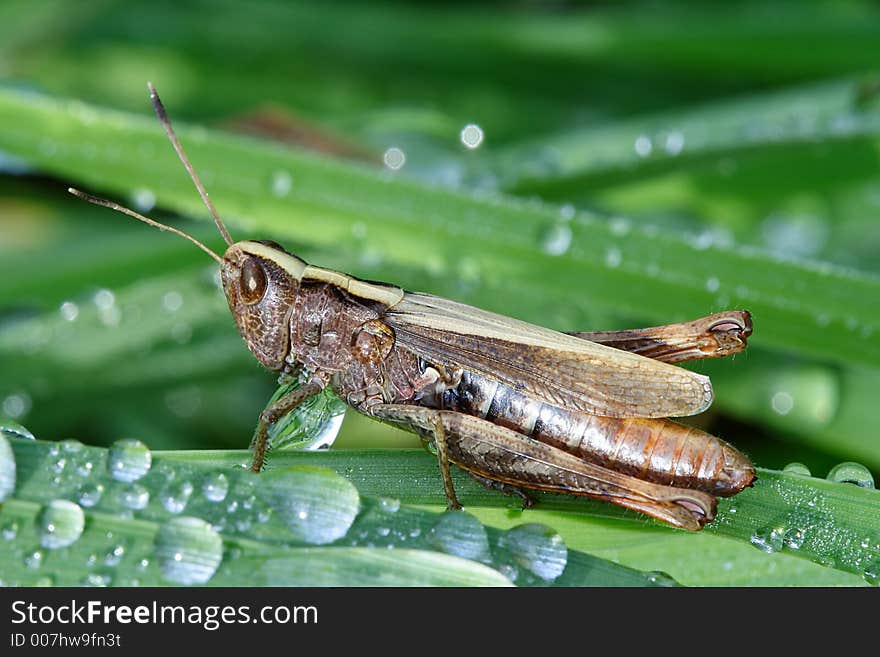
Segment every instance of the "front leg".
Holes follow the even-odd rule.
[[[324,385],[320,382],[313,379],[307,383],[283,396],[265,408],[261,414],[252,442],[253,454],[253,461],[250,469],[254,472],[260,472],[264,466],[266,453],[268,445],[268,428],[278,420],[295,409],[308,399],[322,391]]]
[[[376,404],[368,412],[375,417],[404,427],[436,440],[438,436],[443,441],[445,458],[477,476],[510,486],[593,497],[648,514],[674,526],[695,531],[714,518],[717,501],[713,496],[701,491],[656,484],[597,465],[557,448],[477,417],[456,412],[409,405]],[[451,507],[456,501],[446,491]]]

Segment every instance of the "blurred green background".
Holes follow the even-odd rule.
[[[752,309],[756,330],[747,354],[693,367],[714,377],[717,403],[695,422],[736,444],[767,469],[801,461],[820,478],[836,463],[852,459],[880,472],[876,394],[880,381],[880,81],[880,7],[870,2],[723,3],[383,3],[4,1],[0,12],[0,412],[47,440],[71,437],[99,446],[132,435],[156,449],[244,447],[276,381],[255,363],[238,336],[216,283],[213,263],[186,242],[67,196],[68,184],[115,197],[220,247],[222,243],[151,114],[145,83],[154,82],[234,238],[272,238],[316,264],[443,295],[566,331],[634,327],[690,319],[728,308]],[[349,416],[336,445],[415,445],[407,434]]]

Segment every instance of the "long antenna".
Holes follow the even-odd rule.
[[[227,245],[233,245],[231,237],[209,197],[207,192],[190,162],[172,127],[170,120],[158,94],[152,83],[148,82],[147,84],[154,110],[174,148],[196,187],[202,199],[212,216],[216,225]]]
[[[193,237],[176,228],[163,224],[142,215],[130,209],[108,200],[90,195],[74,188],[68,188],[68,192],[77,197],[93,204],[109,208],[125,214],[164,231],[168,231],[178,235],[192,242],[222,265],[223,261],[221,257],[202,243]]]

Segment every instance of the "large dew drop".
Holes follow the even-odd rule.
[[[442,552],[467,559],[487,563],[491,560],[487,533],[485,528],[477,518],[464,511],[446,511],[438,520],[427,536],[428,543]]]
[[[854,484],[861,487],[866,488],[873,489],[875,486],[872,474],[864,465],[854,462],[843,462],[833,467],[829,472],[826,479],[833,482]]]
[[[545,581],[553,581],[561,575],[567,564],[567,548],[561,536],[551,528],[538,523],[531,523],[514,527],[503,534],[498,541],[499,548],[511,558],[514,565],[525,569]]]
[[[115,442],[110,448],[108,460],[108,468],[111,475],[116,480],[128,483],[136,481],[142,477],[150,470],[152,458],[149,450],[141,441],[134,439],[123,439]]]
[[[0,418],[0,437],[15,438],[21,438],[30,440],[34,440],[35,437],[29,430],[19,423],[7,418]]]
[[[63,548],[71,545],[79,539],[83,531],[85,523],[84,513],[80,506],[67,500],[58,499],[51,502],[44,508],[38,519],[40,542],[43,547],[53,550]]]
[[[295,539],[306,543],[318,545],[330,543],[345,536],[360,510],[360,498],[357,490],[351,482],[330,470],[311,467],[295,467],[266,473],[260,476],[258,493],[262,501],[275,511],[288,528]]]
[[[222,561],[223,551],[222,539],[210,524],[199,518],[185,516],[172,519],[161,526],[155,540],[155,556],[165,578],[172,583],[186,585],[206,584],[213,576]]]
[[[750,543],[755,547],[766,553],[772,553],[777,552],[782,549],[785,543],[785,528],[779,528],[763,527],[756,530],[750,537]]]
[[[16,480],[16,464],[14,454],[10,444],[6,437],[0,433],[0,503],[11,495],[15,488]]]
[[[541,237],[541,248],[544,253],[554,256],[559,256],[565,254],[568,250],[572,242],[573,236],[571,228],[567,224],[557,223],[548,228],[546,232]]]
[[[798,462],[793,462],[786,465],[783,469],[784,473],[802,476],[809,477],[811,476],[811,472],[807,466],[802,463]]]

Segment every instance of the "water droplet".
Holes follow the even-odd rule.
[[[271,193],[278,198],[286,197],[290,192],[292,188],[292,177],[287,171],[279,169],[273,172],[271,178]]]
[[[118,544],[109,549],[104,556],[104,564],[109,567],[115,567],[120,563],[125,553],[125,546]]]
[[[311,544],[327,544],[342,538],[351,526],[360,508],[360,498],[357,490],[348,480],[329,470],[309,467],[295,467],[261,474],[259,493],[261,500],[274,510],[290,531],[296,540]]]
[[[135,439],[124,439],[114,442],[110,449],[108,459],[108,466],[111,476],[116,480],[129,483],[136,481],[145,475],[150,469],[152,460],[151,453],[144,443]]]
[[[162,306],[164,310],[170,313],[174,313],[181,309],[183,302],[183,297],[178,291],[172,290],[164,294],[161,301]]]
[[[31,440],[35,440],[35,436],[25,427],[18,423],[10,419],[4,418],[0,418],[0,437],[14,438]]]
[[[80,506],[67,500],[58,499],[51,502],[44,508],[38,520],[40,542],[43,547],[53,550],[69,546],[79,539],[83,532],[85,521],[83,510]]]
[[[150,497],[149,491],[140,484],[133,483],[120,489],[118,493],[118,497],[120,504],[126,508],[133,510],[142,510],[148,505]]]
[[[5,397],[0,408],[3,414],[13,419],[18,419],[27,415],[31,408],[32,404],[30,396],[24,392],[16,392]]]
[[[91,476],[94,470],[94,463],[89,460],[85,460],[77,463],[76,470],[77,474],[82,477],[87,477]]]
[[[854,484],[861,487],[873,489],[875,486],[872,474],[864,465],[854,462],[843,462],[833,467],[829,472],[826,479],[833,482]]]
[[[530,523],[515,527],[507,531],[499,538],[498,545],[512,559],[513,563],[546,581],[551,581],[560,576],[566,567],[568,552],[562,537],[553,529],[538,523]]]
[[[24,558],[24,563],[27,568],[33,569],[37,569],[41,567],[44,559],[44,553],[40,550],[36,550],[27,553]]]
[[[624,217],[615,216],[610,219],[609,227],[612,234],[619,237],[625,236],[631,229],[631,224],[630,220]]]
[[[809,214],[788,215],[784,214],[774,214],[767,218],[762,224],[762,234],[765,245],[772,251],[783,255],[809,257],[819,253],[827,242],[832,229],[823,218]]]
[[[110,327],[114,327],[118,326],[121,320],[121,309],[117,306],[114,293],[108,289],[99,289],[93,296],[93,302],[97,308],[99,319],[103,325]]]
[[[799,550],[803,543],[805,538],[805,532],[803,528],[793,527],[786,530],[783,536],[783,541],[785,546],[792,550]]]
[[[754,546],[766,553],[773,553],[781,550],[784,544],[784,538],[785,530],[782,528],[774,528],[764,527],[756,530],[750,537],[750,543]]]
[[[386,167],[391,170],[396,171],[402,168],[406,161],[406,157],[404,151],[397,147],[390,147],[385,152],[383,156],[383,161]]]
[[[637,155],[643,158],[649,156],[653,150],[653,145],[651,139],[646,135],[639,135],[634,142],[634,148]]]
[[[379,507],[383,512],[388,513],[396,513],[400,508],[401,504],[400,500],[395,498],[381,497],[379,500]]]
[[[863,579],[869,584],[873,586],[880,586],[880,558],[875,558],[868,563],[863,572]]]
[[[464,511],[448,511],[442,514],[426,536],[427,542],[435,548],[445,553],[475,561],[487,563],[491,560],[487,533],[485,528],[476,517]]]
[[[60,307],[59,312],[63,320],[70,322],[76,320],[79,314],[79,309],[76,303],[69,301],[64,301]]]
[[[692,247],[698,250],[705,250],[710,248],[715,242],[715,233],[711,230],[704,230],[689,237],[689,242]]]
[[[519,572],[517,568],[511,564],[502,564],[497,567],[498,571],[505,577],[513,583],[519,576]]]
[[[771,406],[774,412],[780,415],[786,415],[794,408],[794,400],[792,395],[786,391],[776,391],[771,398]]]
[[[112,582],[112,578],[109,574],[94,573],[90,573],[82,579],[81,585],[87,587],[108,587]]]
[[[169,513],[176,514],[180,513],[185,509],[194,488],[192,484],[188,481],[182,481],[180,482],[171,482],[164,487],[160,495],[160,500],[163,506]]]
[[[173,583],[185,585],[205,584],[213,577],[222,560],[222,541],[220,535],[204,520],[193,517],[175,517],[161,526],[155,540],[155,554],[165,579]]]
[[[555,256],[563,255],[569,248],[571,244],[573,235],[571,229],[567,224],[558,223],[551,226],[542,237],[541,242],[541,247],[544,253]]]
[[[368,229],[366,223],[361,221],[357,221],[352,224],[350,229],[351,235],[355,240],[362,240],[366,237]]]
[[[802,463],[798,462],[793,462],[788,464],[783,468],[783,472],[796,475],[810,477],[811,473],[808,467]]]
[[[677,587],[680,585],[672,576],[665,572],[661,571],[651,571],[646,573],[648,581],[654,586],[663,587]]]
[[[462,143],[469,149],[474,149],[480,146],[484,138],[483,130],[477,124],[468,124],[461,130],[460,137]]]
[[[4,540],[9,541],[14,540],[18,534],[19,526],[16,521],[12,520],[5,524],[0,530],[0,534]]]
[[[195,385],[188,385],[166,392],[164,399],[166,405],[172,413],[180,417],[187,418],[194,416],[202,404],[202,392],[199,386]]]
[[[113,307],[115,303],[115,295],[111,290],[104,288],[97,291],[93,296],[93,302],[99,310],[107,310]]]
[[[147,213],[151,211],[155,208],[157,199],[154,193],[150,190],[146,188],[138,188],[131,194],[131,201],[135,208],[137,210],[142,213]]]
[[[85,484],[79,489],[78,496],[78,500],[81,506],[88,508],[96,506],[102,497],[104,490],[104,486],[101,484]]]
[[[716,277],[710,277],[706,279],[705,286],[706,290],[713,293],[717,291],[720,287],[720,280]]]
[[[0,432],[0,503],[11,495],[15,488],[16,480],[16,463],[13,450],[5,435]]]
[[[57,474],[61,474],[66,467],[67,463],[67,459],[64,457],[60,457],[51,463],[50,468],[51,471]]]
[[[605,265],[611,268],[616,268],[621,264],[622,260],[622,253],[618,248],[614,247],[610,247],[606,250],[605,257]]]
[[[229,486],[228,478],[222,472],[208,473],[203,481],[201,490],[204,497],[211,502],[220,502],[224,500],[228,492]]]
[[[667,134],[664,141],[664,149],[666,153],[672,156],[676,156],[681,153],[684,147],[685,141],[684,135],[680,132],[674,131]]]

